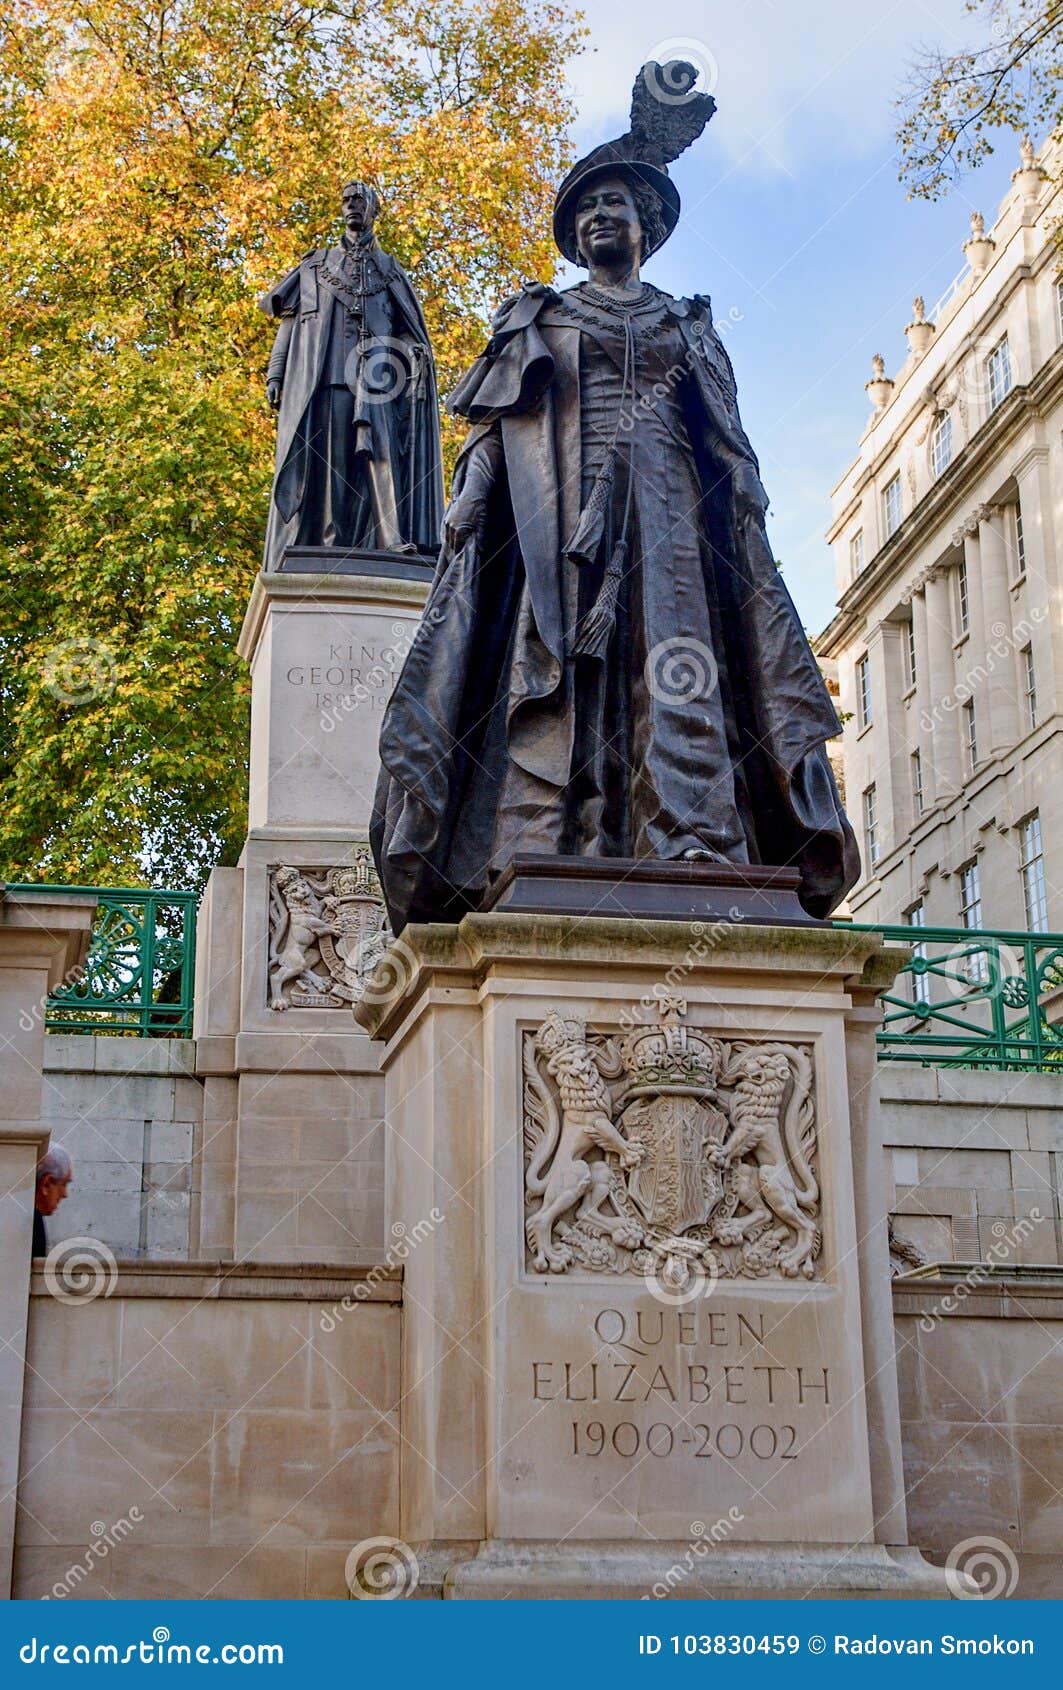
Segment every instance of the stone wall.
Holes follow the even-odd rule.
[[[14,1592],[17,1597],[150,1599],[196,1597],[343,1599],[347,1552],[367,1537],[398,1533],[400,1287],[397,1273],[382,1270],[234,1267],[170,1263],[121,1266],[112,1294],[84,1304],[57,1301],[35,1271],[31,1303]],[[1059,1357],[1063,1336],[1063,1273],[1036,1284],[955,1276],[893,1282],[910,1537],[938,1563],[968,1538],[995,1539],[1017,1558],[1019,1598],[1056,1595],[1063,1569],[1063,1403]]]
[[[192,1042],[51,1036],[46,1042],[45,1120],[76,1161],[73,1193],[52,1223],[52,1238],[96,1235],[122,1259],[108,1294],[74,1304],[50,1294],[37,1268],[30,1301],[15,1562],[16,1596],[203,1596],[343,1598],[346,1553],[366,1537],[399,1533],[400,1289],[398,1273],[379,1266],[387,1239],[378,1076],[328,1072],[330,1040],[319,1035],[303,1060],[281,1075],[264,1073],[196,1078]],[[991,1537],[1017,1556],[1019,1597],[1052,1595],[1063,1570],[1063,1522],[1058,1451],[1063,1445],[1063,1296],[1059,1197],[1063,1171],[1063,1078],[879,1065],[884,1137],[893,1165],[895,1232],[928,1262],[995,1261],[995,1271],[893,1281],[910,1538],[940,1562],[965,1539]],[[237,1207],[256,1260],[239,1260]],[[275,1237],[279,1259],[264,1259]]]
[[[55,1143],[71,1153],[75,1177],[67,1199],[48,1224],[50,1245],[72,1237],[90,1236],[101,1240],[122,1258],[187,1259],[196,1251],[199,1214],[197,1159],[202,1148],[203,1082],[195,1077],[193,1041],[54,1034],[45,1039],[42,1115]]]
[[[43,1121],[75,1162],[70,1195],[49,1224],[49,1242],[87,1236],[101,1240],[122,1260],[246,1259],[361,1264],[383,1261],[385,1250],[382,1087],[369,1041],[352,1028],[345,1033],[248,1039],[241,1075],[196,1073],[197,1046],[190,1040],[51,1035],[45,1042]]]
[[[1013,1551],[1018,1563],[1018,1581],[1011,1593],[1020,1598],[1058,1598],[1063,1574],[1063,1383],[1063,1274],[1040,1285],[952,1276],[893,1285],[909,1536],[938,1562],[969,1538],[992,1539]]]
[[[121,1266],[111,1293],[87,1302],[64,1302],[49,1294],[39,1269],[32,1276],[14,1595],[128,1599],[345,1597],[344,1564],[350,1548],[368,1536],[398,1532],[399,1284],[388,1270],[276,1268],[170,1264]]]
[[[893,1206],[896,1236],[914,1246],[925,1262],[989,1262],[1051,1265],[1063,1261],[1060,1194],[1063,1189],[1063,1075],[964,1071],[886,1062],[878,1065],[884,1141],[892,1160],[895,1191]]]

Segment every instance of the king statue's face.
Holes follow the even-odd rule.
[[[358,235],[371,226],[374,219],[371,194],[367,185],[361,182],[353,181],[343,187],[342,198],[343,219],[348,233]]]
[[[637,260],[641,252],[642,230],[631,188],[620,178],[606,176],[592,180],[579,196],[575,210],[575,237],[579,252],[592,264],[614,264]]]

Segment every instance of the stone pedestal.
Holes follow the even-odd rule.
[[[376,1053],[350,1020],[350,1006],[389,939],[368,841],[382,712],[417,626],[432,574],[429,565],[406,556],[318,551],[287,553],[282,571],[257,577],[237,649],[250,665],[252,684],[249,827],[239,866],[212,872],[200,914],[194,1029],[199,1072],[207,1078],[202,1175],[201,1250],[246,1259],[366,1262],[383,1254],[381,1102]]]
[[[0,1194],[0,1600],[10,1596],[25,1365],[26,1332],[36,1164],[48,1143],[48,1130],[41,1121],[41,1105],[46,998],[85,959],[96,905],[94,896],[80,895],[58,900],[47,892],[7,894],[0,884]]]
[[[875,1155],[873,1072],[874,999],[898,964],[873,935],[830,929],[496,913],[467,916],[459,926],[410,926],[380,965],[354,1014],[383,1046],[390,1223],[405,1236],[401,1530],[448,1596],[944,1596],[943,1578],[906,1544],[882,1183]]]

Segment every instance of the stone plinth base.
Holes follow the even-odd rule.
[[[222,1258],[348,1263],[380,1260],[384,1253],[383,1160],[377,1054],[351,1022],[350,1008],[388,939],[383,903],[367,843],[378,766],[377,746],[383,709],[417,627],[432,571],[414,556],[318,549],[286,554],[283,571],[258,576],[238,644],[252,678],[249,829],[238,867],[214,869],[201,905],[194,1021],[198,1072],[207,1080],[203,1126],[201,1247]]]
[[[407,1543],[479,1542],[482,1552],[439,1576],[454,1595],[510,1594],[523,1568],[549,1594],[641,1594],[661,1580],[686,1545],[691,1580],[705,1578],[697,1546],[713,1545],[713,1580],[749,1594],[834,1594],[837,1587],[900,1593],[904,1578],[944,1594],[928,1569],[891,1547],[907,1543],[881,1161],[874,1096],[876,1000],[905,953],[889,953],[874,935],[833,928],[495,913],[470,914],[458,926],[409,926],[383,958],[354,1014],[383,1048],[389,1227],[406,1241],[401,1536]]]
[[[468,1559],[453,1560],[441,1577],[437,1569],[446,1552],[439,1548],[420,1557],[422,1593],[454,1600],[638,1600],[642,1599],[797,1600],[941,1600],[948,1596],[943,1569],[934,1568],[917,1549],[872,1544],[860,1546],[829,1545],[712,1546],[696,1538],[686,1542],[639,1544],[620,1542],[557,1545],[532,1542],[489,1542]]]
[[[809,916],[798,899],[799,873],[791,869],[701,861],[609,858],[593,859],[540,854],[516,856],[492,889],[484,907],[501,912],[708,922],[730,924],[749,922],[771,925],[828,925]]]

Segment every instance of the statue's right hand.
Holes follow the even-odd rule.
[[[269,405],[274,410],[278,410],[281,402],[283,383],[279,380],[274,379],[267,382],[266,392]]]
[[[445,546],[449,552],[456,554],[477,526],[483,514],[486,500],[483,494],[463,492],[454,499],[445,514],[443,532]]]

